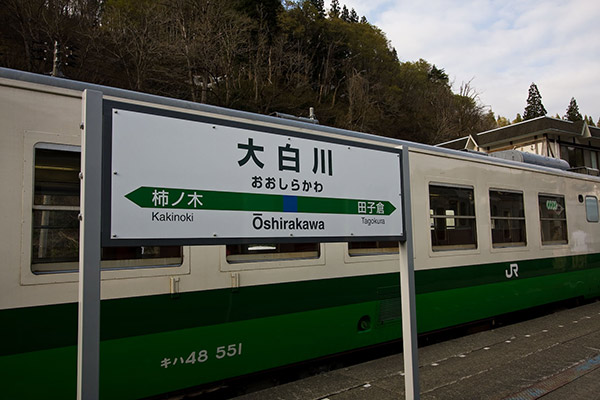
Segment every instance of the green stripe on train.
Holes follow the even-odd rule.
[[[304,292],[291,294],[294,299],[306,299],[307,307],[316,307],[307,311],[291,311],[302,306],[291,301],[289,313],[282,312],[280,299],[291,299],[283,292],[289,285],[273,285],[279,292],[266,290],[254,299],[254,306],[277,308],[281,313],[269,316],[267,310],[256,310],[253,318],[239,318],[233,322],[182,329],[105,339],[101,345],[101,397],[105,399],[126,399],[147,396],[200,384],[396,339],[400,337],[399,308],[396,286],[387,285],[395,273],[379,276],[385,280],[368,281],[374,277],[362,277],[304,282]],[[599,278],[598,269],[582,268],[563,273],[540,275],[530,278],[508,280],[472,286],[446,284],[449,289],[438,291],[422,291],[416,296],[419,331],[427,331],[577,296],[598,295]],[[10,398],[72,398],[75,390],[75,345],[0,357],[0,373],[8,384],[2,392]],[[318,303],[334,293],[345,298],[332,301],[352,303],[319,309]],[[130,329],[131,321],[114,319],[111,327],[114,331]],[[339,293],[339,286],[349,279],[357,293]],[[360,321],[363,316],[371,317],[371,327],[365,331],[359,331]],[[157,324],[170,325],[162,311],[155,308]],[[46,330],[40,329],[28,335],[38,341],[44,341]],[[48,315],[41,322],[52,325],[52,316]],[[105,323],[116,317],[124,319],[125,314],[113,314]],[[390,301],[396,310],[395,314],[387,311]],[[311,292],[316,287],[323,289],[323,293]],[[281,297],[268,297],[277,292]],[[380,298],[377,302],[367,297]],[[373,283],[386,286],[373,287]],[[365,285],[359,288],[361,280]]]
[[[153,395],[232,377],[391,340],[400,335],[400,324],[392,324],[393,330],[373,330],[369,332],[358,332],[356,315],[371,315],[377,312],[377,302],[367,302],[358,304],[249,320],[225,324],[105,341],[101,344],[100,394],[103,399],[131,399]],[[4,381],[12,383],[3,387],[3,397],[23,399],[60,398],[75,398],[75,386],[76,346],[70,346],[4,357],[0,357],[0,372]]]
[[[381,301],[364,301],[354,304],[262,317],[215,325],[105,340],[101,343],[101,399],[128,399],[148,396],[210,382],[326,355],[397,339],[401,334],[397,293],[389,287],[382,287],[376,292]],[[539,276],[534,278],[513,280],[417,294],[417,308],[419,332],[428,331],[559,300],[585,295],[598,295],[599,275],[597,269],[582,269],[565,273]],[[8,384],[2,391],[8,398],[73,398],[75,391],[75,345],[0,357],[0,373]],[[382,323],[383,304],[391,300],[395,301],[396,316]],[[371,317],[371,327],[363,332],[359,328],[359,320],[365,316]],[[37,339],[43,341],[44,331],[37,331]],[[305,297],[314,294],[307,291]],[[330,280],[321,282],[336,283]]]
[[[183,293],[177,298],[166,295],[138,297],[103,301],[101,311],[102,339],[107,340],[252,319],[380,300],[386,298],[399,296],[398,285],[398,274],[370,275],[247,287]],[[0,355],[74,345],[77,339],[77,303],[4,310],[0,311],[0,325],[7,328],[0,330]],[[421,294],[510,281],[505,274],[511,262],[493,264],[417,271],[416,276],[417,293]],[[512,280],[521,280],[560,273],[600,268],[600,254],[553,259],[519,261],[518,277]],[[386,293],[382,296],[382,287]],[[43,331],[43,340],[39,339]]]

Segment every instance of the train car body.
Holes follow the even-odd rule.
[[[106,99],[231,120],[394,148],[408,147],[410,175],[411,215],[417,301],[418,332],[428,332],[565,299],[600,295],[600,224],[598,220],[599,179],[571,173],[313,125],[3,69],[0,73],[0,199],[2,204],[0,254],[0,373],[5,383],[1,397],[9,399],[74,398],[76,390],[78,276],[77,272],[80,136],[83,89],[101,90]],[[106,399],[143,398],[395,340],[401,337],[398,248],[396,243],[366,242],[358,243],[310,243],[279,245],[160,246],[103,251],[101,326],[100,397]]]

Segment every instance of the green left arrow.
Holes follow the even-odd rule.
[[[142,186],[124,196],[141,208],[170,209],[221,210],[232,211],[269,212],[284,212],[328,214],[345,214],[389,216],[397,209],[391,202],[384,200],[362,199],[350,199],[315,197],[290,195],[232,192],[169,188],[161,188]]]

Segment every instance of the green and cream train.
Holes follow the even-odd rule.
[[[0,374],[3,382],[0,399],[68,399],[76,396],[78,301],[79,178],[83,89],[95,89],[113,101],[223,119],[392,148],[408,148],[411,202],[410,216],[415,272],[418,332],[428,332],[570,298],[590,298],[600,295],[600,267],[599,178],[550,168],[404,142],[297,121],[252,114],[0,68],[0,202],[3,208],[0,217]],[[398,246],[397,242],[366,242],[250,244],[195,246],[149,246],[104,248],[102,252],[100,376],[100,396],[104,399],[135,399],[170,392],[395,340],[401,336]]]

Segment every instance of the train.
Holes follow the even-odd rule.
[[[390,149],[406,149],[411,200],[405,230],[410,231],[415,275],[417,326],[421,334],[568,299],[593,298],[600,296],[600,230],[599,215],[600,179],[555,168],[511,161],[318,125],[310,122],[289,120],[2,68],[0,72],[0,201],[3,207],[0,216],[0,375],[3,381],[0,399],[69,399],[77,395],[78,274],[82,98],[85,89],[101,92],[104,99],[140,107],[148,106],[174,112],[289,132]],[[398,340],[402,334],[400,305],[398,241],[384,240],[321,242],[306,239],[301,241],[195,245],[168,244],[102,248],[101,291],[100,399],[138,399],[200,387],[247,375]]]

